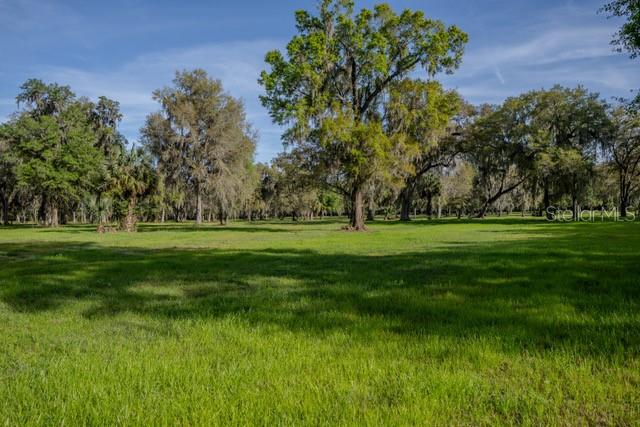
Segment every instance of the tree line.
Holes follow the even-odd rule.
[[[218,221],[224,224],[230,217],[257,220],[292,216],[294,220],[329,215],[349,215],[351,230],[365,230],[365,222],[381,215],[408,220],[419,211],[430,216],[477,216],[514,211],[549,216],[551,207],[568,208],[577,216],[581,208],[597,209],[617,207],[622,217],[640,201],[640,116],[636,103],[619,101],[611,104],[583,87],[537,90],[507,99],[500,105],[470,105],[455,90],[447,90],[436,79],[440,73],[454,73],[461,63],[468,37],[461,29],[426,17],[422,11],[395,12],[386,3],[355,12],[353,0],[321,0],[317,12],[297,11],[296,34],[285,50],[266,53],[266,69],[258,78],[265,91],[260,99],[276,124],[283,126],[284,151],[268,164],[254,163],[258,135],[248,122],[242,101],[225,91],[221,82],[200,69],[177,72],[172,85],[153,92],[160,111],[148,115],[137,145],[128,143],[118,128],[123,117],[118,102],[104,97],[94,100],[76,96],[70,87],[33,79],[24,82],[16,98],[18,110],[0,128],[0,198],[3,222],[35,222],[49,226],[72,222],[97,223],[103,232],[116,222],[122,230],[135,231],[137,221]]]

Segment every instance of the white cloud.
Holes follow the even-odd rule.
[[[506,83],[505,79],[501,71],[497,66],[495,69],[495,73],[496,77],[500,82],[503,85],[507,84]]]
[[[177,70],[200,68],[205,69],[210,76],[221,80],[226,90],[236,97],[242,98],[245,103],[248,117],[262,137],[258,149],[258,159],[267,160],[280,149],[279,130],[274,128],[268,116],[257,100],[262,90],[258,83],[259,73],[264,67],[263,59],[267,51],[281,47],[281,43],[271,40],[258,40],[210,44],[184,49],[174,49],[142,55],[113,70],[90,71],[73,68],[48,67],[44,69],[40,68],[37,73],[44,79],[70,85],[77,94],[94,99],[103,95],[120,102],[125,117],[122,126],[123,133],[131,140],[135,140],[147,114],[158,109],[158,105],[152,98],[152,91],[170,84]]]
[[[470,72],[498,66],[511,65],[538,65],[549,64],[562,61],[604,57],[614,55],[608,43],[610,37],[614,30],[609,26],[591,28],[585,27],[558,29],[551,29],[541,34],[535,35],[532,39],[508,45],[498,45],[471,51],[465,58],[465,64],[464,71]]]
[[[558,8],[540,8],[540,12],[520,26],[510,22],[495,31],[501,37],[473,34],[461,68],[452,76],[440,76],[446,85],[457,88],[470,102],[499,102],[505,98],[531,89],[549,87],[556,83],[572,86],[582,84],[607,96],[626,96],[631,89],[640,87],[640,75],[637,62],[633,63],[612,52],[609,41],[616,28],[616,22],[596,16],[594,5],[575,0],[562,2]],[[276,40],[257,40],[213,43],[181,49],[162,50],[138,56],[114,68],[93,69],[82,66],[75,68],[34,66],[19,73],[70,85],[78,94],[94,98],[103,94],[120,102],[125,115],[122,130],[130,140],[135,140],[147,114],[159,108],[150,95],[153,90],[170,84],[176,70],[198,68],[206,69],[211,76],[222,80],[225,88],[235,96],[244,98],[248,117],[262,138],[258,148],[258,160],[267,160],[281,149],[280,136],[281,130],[273,124],[258,100],[261,89],[256,81],[264,65],[264,54],[270,49],[283,47],[284,42]],[[22,34],[38,32],[37,45],[45,38],[52,41],[63,35],[74,42],[91,44],[91,39],[98,37],[90,21],[73,12],[69,6],[48,0],[0,0],[0,26],[8,36],[17,37]],[[15,106],[14,99],[0,99],[0,116],[9,114]],[[488,7],[486,13],[494,13]]]
[[[44,0],[0,0],[0,27],[5,33],[14,32],[15,34],[36,33],[42,34],[48,32],[49,39],[53,33],[57,37],[63,34],[71,34],[77,27],[82,25],[83,21],[73,8],[61,2],[56,3]],[[26,38],[22,37],[22,40],[26,42]]]
[[[463,95],[473,102],[499,102],[509,96],[513,96],[530,89],[548,87],[557,83],[570,86],[581,84],[592,90],[604,92],[608,96],[624,96],[632,89],[640,86],[640,76],[637,66],[619,54],[614,53],[609,43],[615,28],[609,20],[593,21],[593,10],[588,16],[582,9],[575,7],[566,7],[533,26],[521,29],[512,35],[512,42],[475,48],[473,42],[469,47],[462,66],[453,76],[442,78],[448,85],[456,87]],[[508,81],[504,76],[509,75]]]

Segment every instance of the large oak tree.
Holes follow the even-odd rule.
[[[351,227],[355,230],[364,230],[363,194],[367,184],[381,169],[385,168],[393,151],[393,142],[383,130],[381,110],[383,99],[391,84],[408,76],[417,69],[422,69],[430,77],[441,71],[451,72],[459,66],[468,36],[455,26],[447,27],[440,21],[427,18],[422,11],[406,10],[397,15],[386,3],[355,13],[353,0],[322,0],[317,15],[303,10],[296,12],[296,27],[299,33],[288,43],[286,55],[278,51],[269,52],[265,57],[270,69],[262,73],[260,81],[266,93],[261,99],[275,123],[289,127],[283,139],[291,144],[308,146],[314,157],[314,165],[327,171],[327,182],[351,201]]]

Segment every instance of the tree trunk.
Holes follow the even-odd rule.
[[[351,202],[352,202],[351,217],[351,221],[350,226],[353,231],[364,231],[366,230],[364,218],[364,210],[363,195],[362,191],[359,187],[355,187],[352,193]]]
[[[8,198],[7,196],[3,194],[1,198],[2,202],[3,223],[5,225],[9,225],[9,210],[8,212],[9,205]]]
[[[489,202],[486,202],[480,209],[480,210],[476,217],[480,219],[484,219],[486,216],[487,211],[489,206]]]
[[[47,211],[47,225],[50,227],[55,228],[59,226],[59,213],[58,208],[54,203],[50,202]]]
[[[221,206],[219,207],[218,218],[221,226],[226,224],[226,215],[224,209]]]
[[[626,218],[628,213],[629,199],[630,201],[629,189],[624,175],[620,172],[620,197],[619,201],[620,217],[622,218]]]
[[[39,221],[41,225],[46,226],[47,224],[47,198],[45,193],[41,197],[40,205],[37,211],[37,217],[38,223]]]
[[[507,194],[513,191],[526,181],[523,179],[517,183],[512,185],[506,189],[504,189],[504,182],[501,186],[499,191],[494,195],[488,198],[485,202],[481,208],[479,213],[476,217],[481,219],[485,219],[488,208],[490,207],[502,197]]]
[[[370,205],[367,210],[367,221],[371,221],[371,222],[375,221],[375,211]]]
[[[197,197],[196,204],[196,225],[198,226],[202,225],[203,219],[203,214],[202,210],[203,206],[202,201],[202,195],[200,190],[200,186],[198,183],[196,186],[196,199]]]
[[[427,208],[427,215],[429,220],[431,220],[433,216],[433,195],[430,193],[429,192],[427,199],[427,205],[426,210]]]
[[[413,188],[412,184],[408,184],[402,192],[401,195],[401,215],[400,220],[406,222],[411,220],[411,207],[413,199]]]
[[[544,185],[543,206],[544,211],[548,221],[553,219],[553,215],[550,211],[549,213],[550,203],[550,193],[549,186],[548,182],[545,181]]]
[[[136,232],[137,216],[136,218],[135,210],[136,200],[130,200],[128,206],[127,213],[121,224],[121,229],[126,232],[131,233]]]

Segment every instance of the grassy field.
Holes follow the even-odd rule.
[[[440,425],[546,424],[559,425],[640,424],[640,223],[554,224],[532,219],[505,218],[482,221],[418,221],[411,224],[376,223],[364,234],[340,232],[340,222],[236,224],[227,227],[209,226],[196,230],[188,225],[144,225],[138,234],[96,235],[94,227],[69,227],[57,230],[26,228],[0,229],[0,425],[229,425],[345,424]]]

